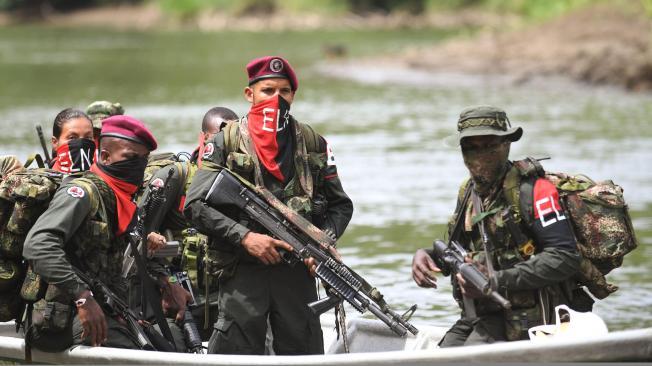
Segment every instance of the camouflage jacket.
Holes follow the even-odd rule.
[[[483,264],[486,260],[477,222],[482,218],[493,249],[489,252],[496,275],[497,286],[502,295],[507,297],[515,309],[530,308],[540,305],[537,291],[545,288],[556,287],[573,277],[579,271],[581,258],[578,252],[572,229],[559,202],[559,196],[554,184],[543,178],[538,178],[533,182],[532,189],[533,200],[523,200],[534,207],[527,210],[511,207],[504,193],[508,188],[499,189],[493,196],[483,201],[482,217],[475,208],[471,198],[466,204],[462,202],[465,190],[470,188],[468,181],[463,184],[458,199],[458,208],[451,221],[453,223],[459,214],[463,215],[463,228],[457,240],[468,249],[474,258]],[[487,299],[482,298],[475,301],[479,314],[500,310],[496,305]],[[554,291],[558,302],[570,300],[569,290],[556,288]],[[453,277],[454,293],[457,299],[462,299],[457,284]],[[526,213],[534,216],[527,219],[518,216]],[[454,226],[450,225],[449,237]]]
[[[70,176],[56,192],[48,208],[38,219],[28,234],[24,246],[23,255],[30,263],[35,273],[39,274],[45,282],[55,286],[72,300],[89,287],[72,271],[71,264],[92,277],[102,281],[121,297],[126,298],[126,284],[121,275],[122,260],[127,244],[124,236],[116,238],[114,234],[117,221],[114,193],[102,179],[90,172]]]
[[[198,171],[188,191],[184,213],[193,223],[197,229],[217,240],[213,240],[219,249],[231,252],[240,247],[241,241],[248,231],[265,232],[262,228],[242,213],[237,211],[221,212],[206,205],[203,200],[220,170],[227,166],[232,165],[238,160],[246,160],[248,154],[242,146],[240,139],[236,145],[240,147],[235,151],[227,147],[225,134],[230,130],[227,126],[207,143],[208,151],[204,151],[202,167]],[[314,133],[317,138],[315,150],[324,160],[318,165],[312,158],[310,165],[313,192],[310,198],[316,195],[322,195],[327,203],[325,214],[325,220],[316,225],[323,229],[330,229],[338,238],[342,235],[352,216],[353,206],[351,201],[342,188],[335,164],[326,161],[328,147],[325,140],[320,136]],[[297,192],[281,186],[268,177],[269,173],[261,166],[265,187],[286,204]],[[250,182],[254,183],[254,177],[253,173],[244,175]],[[288,185],[293,184],[297,187],[299,178],[295,176]],[[295,128],[300,128],[299,123],[293,118]],[[241,167],[248,164],[236,164]],[[297,144],[297,148],[302,144]]]

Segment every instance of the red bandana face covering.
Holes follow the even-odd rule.
[[[101,177],[109,186],[115,194],[116,198],[116,203],[118,222],[116,236],[120,236],[127,231],[134,217],[136,210],[136,204],[132,201],[132,196],[136,193],[138,186],[134,184],[123,181],[110,175],[101,169],[97,164],[93,164],[90,170]]]
[[[68,143],[62,145],[57,149],[53,167],[51,168],[63,173],[74,173],[89,170],[94,161],[96,146],[93,140],[83,138],[70,140]]]
[[[290,106],[287,101],[280,96],[259,103],[252,106],[247,117],[248,123],[248,128],[258,158],[267,171],[280,181],[285,182],[293,176],[294,172],[294,149],[295,141],[293,135],[293,128],[289,112]]]

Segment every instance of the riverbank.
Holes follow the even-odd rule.
[[[491,28],[469,38],[456,38],[443,43],[411,48],[399,55],[393,55],[366,61],[372,63],[382,63],[391,66],[437,73],[457,73],[467,75],[491,75],[508,76],[516,83],[522,83],[538,77],[564,77],[590,84],[613,85],[634,91],[652,91],[652,21],[643,15],[643,9],[632,2],[626,7],[606,3],[584,8],[545,23],[505,32]]]
[[[416,15],[405,12],[359,15],[348,13],[329,14],[322,12],[273,12],[269,14],[238,14],[208,9],[193,15],[180,17],[164,11],[155,3],[101,7],[62,13],[51,11],[27,23],[63,28],[84,28],[149,31],[197,31],[212,33],[227,31],[265,32],[340,30],[442,30],[461,35],[444,42],[434,38],[431,42],[420,42],[418,46],[407,46],[399,52],[393,50],[362,60],[353,58],[346,46],[337,42],[325,44],[322,53],[330,60],[337,59],[335,65],[331,62],[326,68],[332,74],[333,70],[345,68],[338,76],[353,72],[356,80],[359,68],[369,72],[368,66],[374,66],[378,72],[401,69],[446,82],[476,77],[498,76],[499,83],[519,84],[534,80],[562,77],[592,85],[611,85],[633,91],[652,91],[652,23],[640,1],[617,1],[613,2],[600,2],[542,22],[511,12],[498,12],[479,7],[467,7],[426,12]],[[0,26],[23,24],[27,22],[0,12]],[[384,76],[391,80],[394,76]]]
[[[0,12],[0,26],[30,23],[58,27],[104,27],[116,30],[196,30],[210,32],[229,30],[258,32],[267,31],[287,31],[379,29],[389,30],[396,29],[456,29],[490,27],[497,27],[506,22],[517,23],[522,20],[518,15],[502,15],[475,8],[467,8],[459,10],[444,10],[436,12],[429,12],[417,15],[404,12],[393,12],[388,14],[372,13],[361,15],[348,12],[333,14],[318,11],[304,12],[274,12],[267,14],[253,13],[235,14],[223,11],[207,9],[196,14],[185,16],[164,11],[155,3],[97,7],[67,12],[44,11],[38,18],[26,19]]]

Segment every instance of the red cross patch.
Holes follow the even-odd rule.
[[[85,192],[81,187],[77,186],[73,186],[67,189],[67,193],[71,196],[75,198],[80,198],[84,197],[85,193]]]
[[[154,187],[160,188],[164,186],[164,181],[160,178],[156,178],[149,184]]]
[[[205,145],[204,151],[202,157],[204,159],[210,158],[214,151],[214,145],[213,143],[209,143]]]

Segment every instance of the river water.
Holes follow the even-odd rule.
[[[195,145],[202,115],[215,105],[229,106],[242,116],[248,109],[241,93],[246,82],[244,64],[257,55],[280,54],[289,58],[297,70],[301,83],[291,111],[297,119],[311,123],[332,145],[344,187],[354,202],[355,212],[350,226],[339,245],[346,261],[383,292],[387,301],[399,310],[418,303],[415,321],[449,326],[460,313],[451,297],[449,280],[441,277],[439,290],[419,289],[410,278],[410,262],[415,249],[431,246],[433,239],[444,237],[445,224],[454,207],[458,186],[467,174],[458,150],[443,143],[445,137],[455,132],[456,115],[468,104],[493,104],[506,109],[513,124],[524,127],[524,137],[512,146],[511,158],[551,156],[545,163],[547,170],[586,174],[597,180],[612,179],[623,187],[631,210],[640,246],[607,278],[621,287],[619,291],[595,306],[611,330],[652,326],[652,271],[646,259],[652,256],[652,170],[652,96],[632,94],[605,87],[591,88],[558,80],[544,80],[516,85],[503,76],[483,77],[405,71],[386,65],[343,66],[323,58],[323,47],[333,44],[344,45],[350,58],[396,52],[403,47],[423,45],[450,35],[435,31],[343,31],[255,33],[241,32],[198,33],[190,32],[108,32],[96,29],[57,29],[34,27],[0,28],[0,154],[16,154],[22,159],[39,149],[33,126],[40,122],[49,133],[55,114],[66,107],[84,108],[90,101],[101,99],[120,101],[128,113],[145,121],[153,130],[163,151],[191,151]]]

